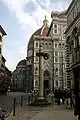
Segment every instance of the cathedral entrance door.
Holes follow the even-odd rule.
[[[44,84],[43,82],[44,86],[44,90],[47,89],[49,89],[49,87],[50,75],[49,71],[45,70],[44,73]]]
[[[44,89],[49,89],[49,81],[48,80],[44,80]]]

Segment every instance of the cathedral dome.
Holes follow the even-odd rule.
[[[31,49],[33,49],[33,44],[34,40],[33,37],[34,35],[43,36],[47,36],[49,30],[48,21],[46,18],[46,17],[45,15],[45,20],[43,22],[43,26],[35,32],[34,32],[29,41],[28,46],[28,50]]]

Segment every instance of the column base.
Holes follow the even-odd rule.
[[[38,97],[40,98],[37,98],[34,102],[29,105],[29,106],[33,106],[38,107],[36,106],[42,107],[46,107],[52,104],[48,102],[48,100],[43,97]]]

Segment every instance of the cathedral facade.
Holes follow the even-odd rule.
[[[66,11],[58,12],[52,11],[51,16],[52,20],[48,34],[48,35],[51,34],[51,37],[53,41],[53,45],[54,43],[53,47],[54,51],[53,49],[54,53],[54,86],[56,87],[63,88],[61,89],[66,88],[67,88],[67,84],[66,73],[66,48],[65,50],[66,46],[66,41],[65,34],[64,34],[67,27],[67,22]]]
[[[34,33],[31,37],[28,44],[27,54],[27,58],[26,62],[28,70],[27,71],[27,79],[30,79],[31,83],[33,89],[38,89],[39,85],[39,57],[35,54],[38,53],[39,53],[40,46],[42,46],[42,52],[47,53],[48,57],[49,58],[45,59],[43,57],[43,79],[44,89],[48,89],[59,88],[66,87],[66,76],[65,69],[66,65],[65,60],[65,38],[64,34],[63,34],[66,28],[67,24],[67,22],[65,12],[59,13],[58,11],[57,13],[55,12],[53,13],[52,11],[51,18],[52,16],[52,22],[49,28],[48,23],[48,21],[45,16],[45,20],[43,22],[43,26]],[[53,19],[54,17],[55,19],[54,21]]]

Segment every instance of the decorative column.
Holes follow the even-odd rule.
[[[43,58],[46,59],[48,58],[48,55],[46,53],[42,52],[42,46],[40,45],[39,51],[40,52],[36,53],[36,56],[40,57],[39,58],[39,95],[37,99],[36,97],[36,100],[32,103],[29,105],[34,106],[46,106],[50,105],[50,104],[46,98],[44,98],[43,91],[44,91],[43,88]]]

